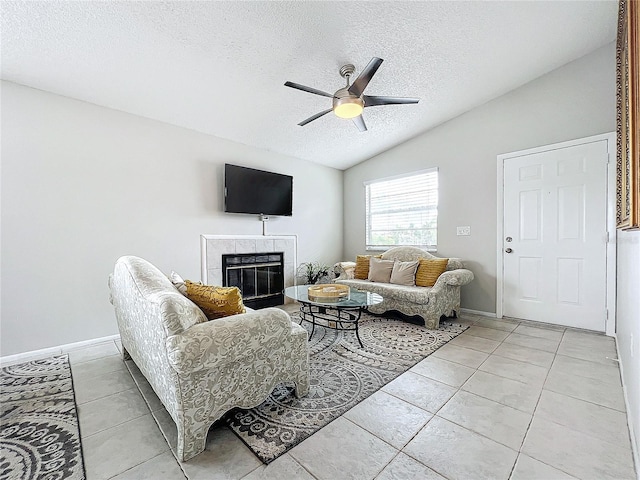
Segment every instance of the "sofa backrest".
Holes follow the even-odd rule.
[[[148,308],[157,308],[159,313],[158,320],[166,336],[178,334],[198,323],[206,322],[207,318],[204,314],[196,305],[177,290],[168,278],[156,267],[144,259],[133,256],[123,256],[116,263],[112,285],[112,294],[123,295],[127,297],[138,296],[140,301],[148,304]]]
[[[147,379],[162,402],[174,419],[182,399],[179,391],[177,374],[169,363],[166,343],[167,337],[178,334],[195,324],[206,321],[206,317],[198,307],[178,291],[164,274],[149,262],[134,256],[124,256],[117,260],[113,273],[110,277],[111,301],[114,306],[122,343],[135,363]]]
[[[391,248],[382,254],[382,260],[397,260],[402,262],[413,261],[422,258],[441,258],[430,253],[420,248],[408,246],[403,246],[399,247],[395,247]],[[462,261],[458,258],[449,258],[446,271],[464,268]]]

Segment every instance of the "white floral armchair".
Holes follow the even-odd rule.
[[[176,424],[178,433],[177,454],[181,460],[186,461],[204,450],[208,428],[228,410],[236,407],[250,408],[262,403],[277,384],[286,381],[294,382],[296,396],[305,396],[309,389],[309,366],[307,332],[297,324],[292,323],[288,314],[278,308],[270,308],[208,321],[200,309],[178,291],[162,272],[145,260],[130,255],[119,259],[110,278],[111,301],[114,306],[125,357],[130,356],[147,379]]]

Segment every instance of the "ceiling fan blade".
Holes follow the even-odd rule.
[[[362,95],[364,90],[379,68],[383,61],[381,58],[374,57],[360,74],[357,78],[349,88],[348,91],[352,94],[358,96]]]
[[[284,85],[293,88],[304,91],[310,93],[327,97],[333,98],[333,95],[326,92],[299,84],[287,81]]]
[[[396,97],[382,96],[368,96],[364,95],[363,98],[366,107],[385,105],[398,104],[416,104],[420,101],[418,98]]]
[[[298,124],[299,126],[303,126],[313,121],[330,112],[334,109],[331,108],[324,111],[318,113],[310,117],[303,121]]]
[[[352,119],[354,123],[361,133],[362,132],[367,131],[367,128],[363,118],[362,115],[358,115],[360,116],[355,117]]]

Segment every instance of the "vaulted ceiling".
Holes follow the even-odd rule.
[[[199,1],[107,2],[1,1],[2,30],[1,73],[2,79],[341,169],[348,168],[615,40],[617,1],[486,1],[360,2],[215,2]],[[298,123],[316,113],[331,107],[331,99],[284,87],[284,81],[292,81],[332,93],[345,85],[337,70],[346,63],[354,63],[358,74],[374,56],[385,60],[364,93],[371,95],[420,97],[420,104],[367,108],[363,114],[369,131],[360,133],[351,121],[328,114],[301,128]]]

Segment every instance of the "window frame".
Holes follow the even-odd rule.
[[[434,167],[430,168],[397,175],[369,180],[363,182],[364,189],[365,217],[365,251],[385,251],[392,247],[412,246],[420,248],[430,252],[437,252],[438,228],[438,216],[439,192],[440,188],[439,181],[439,167]],[[370,209],[370,186],[374,184],[381,183],[427,174],[435,172],[437,185],[436,192],[436,202],[435,206],[436,214],[436,222],[435,233],[436,237],[435,245],[369,245],[370,235],[371,216]]]

